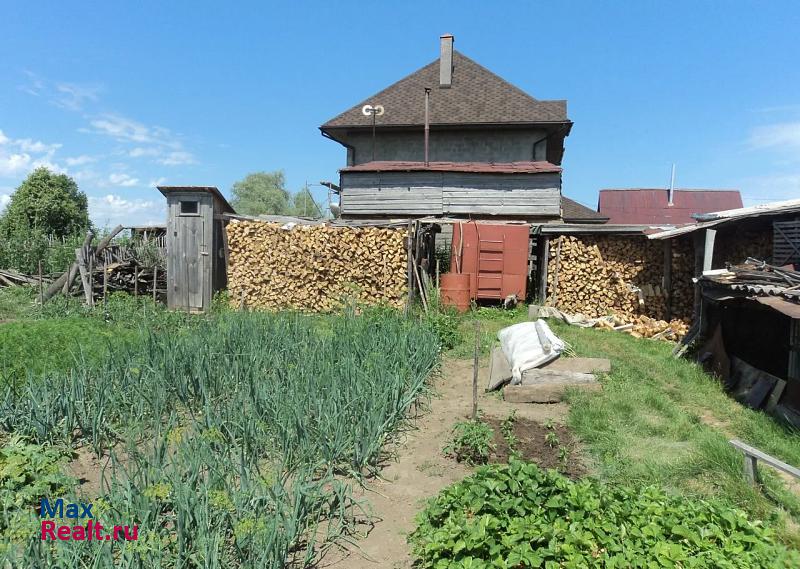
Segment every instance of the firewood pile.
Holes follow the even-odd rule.
[[[663,290],[664,274],[664,243],[659,241],[650,241],[643,237],[611,236],[572,236],[564,235],[550,241],[548,272],[548,302],[567,313],[585,315],[591,318],[613,315],[621,319],[621,323],[634,325],[636,333],[648,338],[661,332],[674,325],[664,321],[667,314],[667,291]],[[679,319],[688,319],[692,312],[693,292],[691,280],[693,269],[693,256],[690,241],[675,241],[672,252],[672,314]],[[664,323],[653,326],[654,320]]]
[[[635,316],[631,319],[626,319],[615,315],[605,318],[599,319],[596,327],[604,329],[626,332],[632,336],[639,338],[646,338],[672,340],[676,341],[685,336],[689,329],[689,325],[684,320],[674,319],[669,322],[648,317],[644,315],[639,315]]]
[[[236,220],[227,225],[228,255],[228,288],[232,303],[237,306],[271,309],[292,309],[325,312],[337,309],[350,299],[366,304],[385,304],[397,307],[401,306],[407,293],[407,272],[406,231],[373,227],[334,227],[323,225],[298,225],[286,230],[276,223]]]

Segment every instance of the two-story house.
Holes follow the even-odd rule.
[[[564,141],[572,126],[563,100],[543,101],[535,98],[453,49],[454,36],[441,36],[441,51],[438,59],[331,119],[319,128],[323,135],[342,144],[347,150],[347,166],[340,171],[340,205],[342,218],[418,217],[423,216],[482,217],[542,222],[561,220],[561,163],[564,151]]]

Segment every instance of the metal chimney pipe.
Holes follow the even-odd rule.
[[[450,88],[452,83],[453,63],[453,50],[454,36],[450,34],[445,34],[440,37],[440,88]]]
[[[426,167],[429,165],[429,101],[431,90],[431,88],[425,88],[425,105],[424,128],[424,163]]]
[[[674,190],[675,174],[676,170],[674,162],[672,165],[670,185],[668,193],[668,205],[669,207],[673,206],[673,198]]]

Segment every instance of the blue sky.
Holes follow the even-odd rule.
[[[673,161],[677,164],[677,187],[740,188],[747,204],[800,197],[800,5],[796,2],[361,2],[34,2],[0,1],[0,207],[33,166],[44,164],[73,176],[89,196],[92,218],[100,224],[161,222],[165,214],[156,183],[215,185],[228,195],[233,182],[252,171],[285,169],[290,189],[337,178],[337,169],[344,165],[345,149],[320,135],[317,126],[394,81],[437,58],[439,34],[454,33],[456,48],[539,99],[566,99],[574,128],[566,143],[563,193],[593,207],[602,187],[665,187]],[[318,199],[325,200],[325,189],[311,186]]]

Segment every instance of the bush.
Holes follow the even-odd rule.
[[[644,567],[741,568],[800,567],[800,554],[775,542],[772,531],[758,522],[750,522],[744,513],[718,502],[692,501],[667,494],[657,487],[633,488],[603,485],[596,481],[574,482],[554,471],[544,472],[535,465],[512,458],[508,464],[483,467],[472,476],[443,490],[417,518],[418,526],[408,538],[421,568],[572,567],[638,568]]]
[[[452,438],[444,450],[445,454],[454,458],[459,462],[463,462],[469,465],[485,464],[488,460],[490,453],[494,450],[493,437],[493,429],[480,420],[457,422],[452,433]]]
[[[462,334],[460,328],[460,322],[457,314],[451,310],[431,310],[425,317],[425,321],[438,338],[442,349],[447,350],[452,349],[461,343],[462,339]]]

